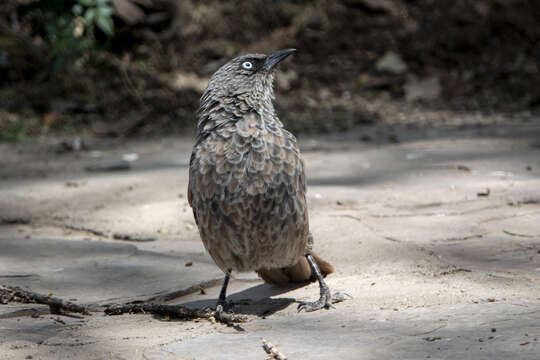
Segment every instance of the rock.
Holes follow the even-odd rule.
[[[379,71],[384,71],[396,74],[400,74],[405,73],[408,69],[407,64],[403,60],[399,54],[392,51],[387,51],[384,56],[379,59],[376,64],[376,69]]]
[[[122,160],[125,161],[129,162],[133,162],[139,159],[139,155],[136,153],[130,153],[122,155]]]
[[[439,79],[437,76],[433,76],[419,79],[414,76],[410,76],[404,86],[406,100],[410,102],[418,100],[432,100],[436,99],[440,96],[441,92],[441,87]]]
[[[146,16],[143,10],[139,6],[135,4],[135,1],[131,0],[112,0],[116,15],[128,24],[132,25],[143,22]]]

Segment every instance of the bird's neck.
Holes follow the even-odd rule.
[[[240,94],[236,96],[224,97],[213,97],[206,94],[201,99],[201,103],[198,113],[198,133],[201,134],[220,127],[234,124],[250,113],[256,113],[260,118],[261,126],[272,125],[282,127],[283,125],[277,116],[273,105],[272,98],[262,100],[253,98]]]

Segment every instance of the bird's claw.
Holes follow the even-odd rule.
[[[226,312],[221,304],[220,304],[216,306],[216,309],[213,314],[215,321],[226,324],[231,326],[235,323],[239,323],[247,321],[249,319],[244,315],[236,315],[230,312]]]
[[[215,311],[214,312],[214,318],[219,321],[224,322],[224,320],[226,320],[230,318],[230,316],[234,313],[232,310],[232,306],[233,308],[232,302],[227,302],[224,307],[222,304],[218,304]]]
[[[298,306],[297,309],[298,312],[304,311],[309,312],[316,311],[324,308],[326,309],[331,308],[335,308],[332,303],[331,299],[330,299],[326,297],[322,297],[316,301],[312,302],[310,302],[300,301]]]
[[[216,309],[214,313],[214,316],[216,320],[221,321],[225,312],[223,306],[220,304],[216,306]]]
[[[317,301],[311,302],[300,301],[297,308],[298,312],[304,311],[309,312],[316,311],[324,308],[326,309],[330,308],[334,308],[333,303],[332,305],[331,295],[330,291],[328,287],[324,286],[321,290],[320,297]]]
[[[299,304],[297,308],[298,312],[304,311],[309,312],[315,311],[325,308],[323,309],[335,308],[334,304],[343,301],[347,299],[347,297],[352,298],[351,295],[344,291],[338,291],[333,294],[334,295],[330,294],[330,291],[325,291],[321,293],[321,297],[316,301],[313,302],[299,301]]]
[[[221,312],[226,312],[233,313],[236,311],[236,307],[233,301],[232,300],[229,300],[225,301],[219,301],[216,307],[216,311],[217,313],[219,307],[221,310]]]

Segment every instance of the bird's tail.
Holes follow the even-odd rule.
[[[285,284],[293,282],[303,282],[315,280],[314,276],[306,258],[302,257],[297,264],[285,268],[267,269],[261,269],[257,270],[258,275],[266,282],[274,284]],[[324,276],[333,272],[335,267],[312,252],[311,254],[319,268],[320,272]]]

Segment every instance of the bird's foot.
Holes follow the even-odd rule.
[[[226,312],[221,304],[219,304],[216,306],[216,310],[214,312],[214,316],[217,321],[222,321],[223,317]]]
[[[236,315],[231,311],[228,310],[230,309],[224,310],[224,309],[223,305],[219,304],[218,304],[215,311],[214,312],[213,317],[214,317],[216,321],[229,325],[233,323],[238,323],[247,321],[247,317],[242,315]],[[229,303],[232,304],[232,302]]]
[[[325,308],[325,309],[334,308],[331,297],[332,298],[330,290],[326,284],[322,283],[320,289],[320,297],[317,301],[311,302],[299,301],[299,304],[297,308],[298,312],[303,311],[310,312],[319,310]]]
[[[331,308],[335,308],[332,303],[331,299],[325,296],[321,296],[317,301],[311,302],[299,301],[299,304],[297,308],[298,312],[304,311],[309,312],[316,311],[324,308],[326,309]]]
[[[347,299],[347,297],[352,298],[352,296],[346,292],[342,291],[337,291],[332,295],[327,287],[321,290],[321,294],[320,298],[316,301],[312,302],[299,301],[298,309],[297,307],[298,312],[304,311],[309,312],[315,311],[325,308],[323,309],[335,308],[333,304],[343,301]]]
[[[220,308],[222,312],[234,313],[236,311],[236,307],[233,301],[231,300],[218,300],[218,302],[216,308],[216,312]]]

